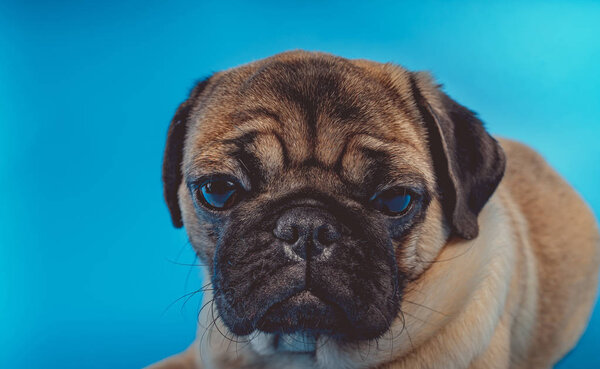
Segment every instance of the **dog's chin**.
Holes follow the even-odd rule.
[[[288,334],[322,335],[339,336],[347,335],[350,323],[342,309],[333,303],[328,302],[308,291],[304,290],[286,299],[271,306],[258,322],[257,327],[259,330],[267,333]]]
[[[257,324],[258,330],[271,336],[269,351],[273,353],[304,354],[315,354],[319,338],[323,337],[343,339],[349,337],[348,329],[351,325],[341,308],[318,297],[309,291],[304,290],[270,307]]]
[[[347,342],[356,342],[376,338],[385,332],[372,332],[356,331],[355,326],[347,316],[343,309],[334,303],[317,296],[306,289],[288,298],[271,306],[258,322],[257,327],[258,331],[272,335],[271,348],[274,352],[297,353],[315,353],[317,342],[323,339]]]

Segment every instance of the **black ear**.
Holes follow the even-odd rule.
[[[169,126],[166,145],[164,153],[162,175],[164,196],[171,215],[172,222],[175,227],[179,228],[183,226],[181,211],[178,199],[178,189],[181,183],[183,177],[182,172],[183,148],[190,114],[196,100],[209,83],[210,77],[201,81],[195,86],[187,100],[180,104]]]
[[[488,134],[482,123],[473,112],[462,106],[437,89],[434,97],[426,98],[427,94],[423,94],[418,83],[419,75],[411,74],[411,87],[419,110],[427,130],[429,144],[445,214],[451,222],[454,234],[466,239],[472,239],[478,236],[477,216],[497,187],[504,174],[506,158],[498,142]]]

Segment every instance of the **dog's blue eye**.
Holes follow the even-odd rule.
[[[238,187],[234,182],[227,180],[215,180],[206,183],[200,188],[204,201],[210,208],[222,210],[234,204],[238,191]]]
[[[371,199],[372,205],[378,210],[390,215],[399,215],[406,212],[409,208],[411,204],[412,198],[411,194],[406,189],[400,188],[396,188],[377,193]]]

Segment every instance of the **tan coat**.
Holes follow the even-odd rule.
[[[600,238],[596,221],[590,209],[568,184],[536,153],[525,145],[505,139],[499,139],[506,158],[506,168],[503,179],[478,216],[479,236],[470,240],[453,237],[445,245],[440,242],[448,225],[444,223],[440,203],[433,200],[420,230],[422,243],[436,245],[422,250],[421,258],[429,253],[434,260],[422,264],[428,266],[407,284],[402,300],[401,313],[385,336],[350,349],[326,343],[317,351],[319,368],[431,368],[540,369],[549,368],[574,347],[585,328],[595,301],[600,261]],[[312,368],[312,361],[297,355],[258,355],[267,345],[265,337],[236,337],[234,344],[219,333],[228,331],[218,320],[212,325],[213,305],[201,313],[197,341],[185,352],[153,365],[151,369],[201,368]],[[376,78],[384,79],[400,91],[407,90],[405,71],[365,61],[352,61]],[[203,230],[195,219],[191,201],[182,185],[179,192],[184,222],[192,239]],[[437,110],[437,89],[425,75],[420,75],[417,81],[425,96]],[[423,160],[423,167],[431,169],[431,158],[412,154],[416,162]],[[308,57],[301,52],[275,57],[284,60]],[[406,135],[424,141],[424,133],[407,129]],[[207,291],[204,298],[208,303],[212,297]]]

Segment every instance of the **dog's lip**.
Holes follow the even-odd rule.
[[[323,303],[324,301],[313,293],[311,290],[305,289],[291,296],[284,301],[286,301],[300,303]]]
[[[313,304],[327,304],[324,300],[315,295],[311,290],[307,289],[304,289],[292,294],[282,300],[275,303],[268,308],[263,315],[261,319],[266,316],[274,309],[280,305],[285,303],[286,304],[306,305]]]
[[[279,335],[293,335],[297,334],[312,335],[318,335],[322,334],[335,335],[342,333],[338,331],[349,323],[343,309],[338,305],[320,297],[309,289],[304,289],[270,306],[258,320],[257,325],[257,329],[268,333],[275,333]],[[326,314],[329,318],[329,327],[325,326],[319,327],[322,321],[321,318],[311,319],[311,314]],[[298,308],[301,311],[307,312],[307,315],[294,316],[292,311]],[[293,323],[295,319],[304,320],[300,328]],[[311,327],[311,322],[318,323]],[[290,312],[292,315],[285,315]],[[326,324],[328,319],[324,319]],[[300,323],[296,320],[296,324]]]
[[[278,352],[293,354],[314,354],[316,351],[316,344],[321,333],[309,330],[304,330],[286,334],[277,334],[274,344],[274,349]],[[315,295],[309,290],[304,290],[291,296],[284,301],[291,303],[302,304],[318,304],[325,303],[324,301]]]

